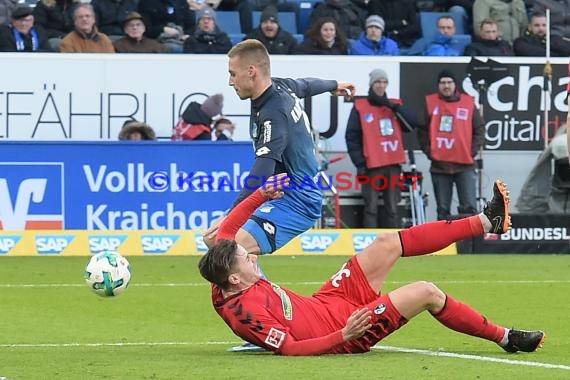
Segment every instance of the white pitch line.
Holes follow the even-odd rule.
[[[440,280],[429,280],[432,282],[438,284],[547,284],[570,283],[570,280]],[[28,284],[0,283],[0,288],[39,288],[62,287],[81,287],[86,285],[79,283],[55,284]],[[196,287],[209,286],[208,282],[193,283],[131,283],[128,287]],[[322,285],[326,281],[289,282],[278,282],[282,285]],[[387,281],[386,284],[407,284],[414,281]]]
[[[239,344],[244,342],[216,341],[211,342],[115,342],[103,343],[105,342],[97,343],[79,343],[75,342],[67,343],[52,343],[24,344],[26,343],[18,344],[0,344],[0,348],[56,348],[79,347],[103,347],[114,346],[118,347],[137,346],[177,346],[212,345],[226,345]]]
[[[373,349],[380,350],[397,352],[418,354],[427,356],[448,357],[461,359],[483,361],[500,363],[512,365],[527,366],[551,369],[561,369],[570,371],[570,366],[565,365],[528,361],[506,359],[484,356],[466,354],[462,354],[442,351],[437,351],[387,346],[374,346]]]

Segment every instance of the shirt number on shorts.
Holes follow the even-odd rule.
[[[351,273],[349,269],[345,268],[347,264],[346,262],[337,273],[331,277],[331,282],[334,287],[338,288],[343,277],[347,277],[346,278],[350,277]]]

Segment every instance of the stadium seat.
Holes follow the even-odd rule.
[[[295,12],[279,12],[279,23],[280,27],[292,34],[297,34],[298,32]],[[253,11],[253,27],[255,28],[259,26],[260,22],[261,14],[263,12],[257,11]]]
[[[404,55],[409,56],[417,56],[422,55],[423,52],[428,46],[432,41],[432,38],[422,37],[415,41],[415,42],[410,48],[404,49],[400,49],[400,54],[404,56]],[[466,46],[472,42],[472,36],[467,34],[457,34],[453,37],[458,40],[460,47],[464,50]]]
[[[453,18],[455,22],[456,28],[456,34],[466,34],[465,29],[464,20],[459,14],[447,12],[448,13],[438,12],[420,12],[420,21],[421,25],[422,37],[430,38],[437,33],[437,20],[442,16],[449,16]]]
[[[304,39],[304,35],[302,34],[293,34],[293,36],[296,40],[298,44],[301,44],[302,43]]]
[[[232,45],[235,45],[243,40],[245,36],[245,34],[241,33],[228,33],[228,35],[231,41]]]
[[[241,31],[239,13],[236,11],[216,11],[216,23],[220,29],[221,29],[229,35],[236,34],[241,34]]]
[[[298,1],[299,9],[299,16],[298,31],[304,34],[310,25],[310,16],[314,9],[316,5],[321,0],[302,0]]]

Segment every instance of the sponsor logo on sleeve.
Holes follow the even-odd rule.
[[[268,345],[278,349],[280,347],[284,340],[286,335],[285,333],[275,328],[271,328],[264,342]]]

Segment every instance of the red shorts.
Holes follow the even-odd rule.
[[[365,307],[372,311],[372,327],[360,338],[346,343],[334,349],[334,353],[350,353],[369,352],[370,348],[384,338],[408,322],[393,305],[388,295],[379,295],[372,289],[359,264],[355,255],[344,264],[341,268],[314,296],[323,302],[339,308],[339,322],[344,326],[351,313],[358,308]]]

